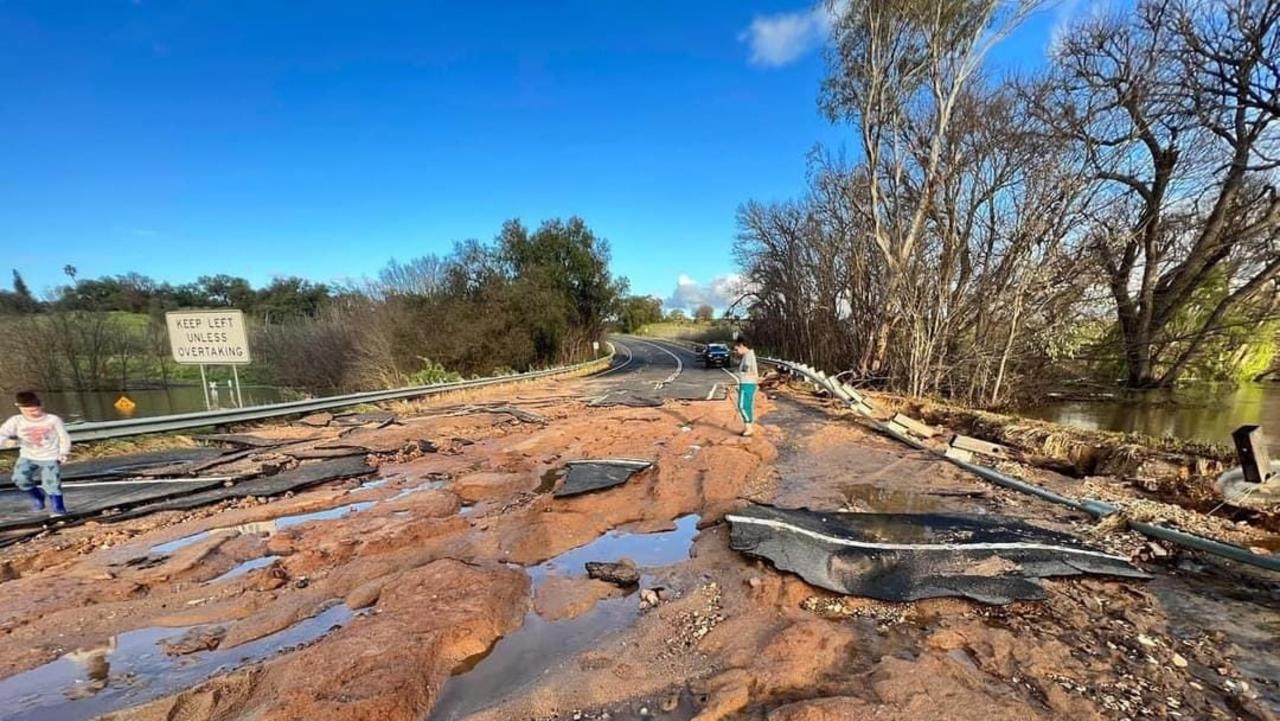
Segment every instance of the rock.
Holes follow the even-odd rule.
[[[435,443],[426,439],[417,439],[406,444],[404,451],[406,454],[419,453],[436,453],[439,449]]]
[[[255,582],[255,588],[260,591],[269,591],[278,589],[286,585],[289,579],[288,573],[278,564],[273,564],[265,575]]]
[[[798,702],[782,706],[768,714],[768,721],[842,721],[848,719],[872,718],[879,715],[873,705],[855,697],[833,697]]]
[[[178,639],[163,642],[162,647],[167,655],[176,656],[216,649],[228,631],[225,627],[217,626],[209,628],[196,628],[189,631]]]
[[[345,602],[349,608],[355,610],[369,607],[375,604],[379,598],[386,583],[385,579],[376,579],[360,586],[348,593],[345,598]]]
[[[6,561],[0,563],[0,583],[18,579],[19,575],[10,562]]]
[[[329,426],[334,420],[333,414],[329,413],[316,413],[302,418],[298,422],[303,425],[320,428]]]
[[[762,585],[763,581],[759,576],[753,576],[747,579],[747,584],[754,589],[758,588]]]
[[[647,608],[655,606],[660,603],[660,599],[658,593],[651,589],[642,589],[639,594],[640,598],[640,604],[641,608]]]
[[[1174,666],[1178,668],[1187,668],[1189,664],[1187,660],[1180,655],[1175,653],[1172,657],[1171,660]]]
[[[280,588],[287,583],[287,579],[272,575],[270,575],[255,584],[255,589],[259,591],[272,591]]]
[[[640,573],[632,566],[620,563],[586,562],[585,566],[588,576],[594,579],[605,581],[620,586],[634,586],[638,584],[640,579]]]

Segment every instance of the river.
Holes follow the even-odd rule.
[[[1134,432],[1157,437],[1166,436],[1231,445],[1231,431],[1246,423],[1262,425],[1267,437],[1267,445],[1273,458],[1280,457],[1280,382],[1237,386],[1208,386],[1199,388],[1135,393],[1107,400],[1091,401],[1046,401],[1015,411],[1019,415],[1088,429]]]
[[[47,409],[60,416],[69,423],[80,421],[106,421],[201,411],[205,411],[205,401],[200,385],[171,387],[167,389],[130,390],[123,394],[136,405],[132,410],[120,410],[113,405],[121,396],[121,392],[107,391],[78,393],[74,392],[46,392],[41,395]],[[260,405],[295,399],[301,396],[288,390],[272,386],[246,386],[241,389],[244,406]],[[236,408],[233,392],[221,383],[214,397],[214,408]]]

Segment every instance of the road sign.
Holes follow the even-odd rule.
[[[239,310],[226,309],[222,310],[187,310],[166,312],[166,322],[173,359],[180,364],[207,365],[236,365],[250,363],[250,355],[243,313]]]

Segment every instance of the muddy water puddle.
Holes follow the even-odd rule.
[[[858,483],[848,483],[839,485],[838,490],[845,502],[845,509],[864,512],[903,513],[925,513],[943,510],[943,503],[936,497],[902,490],[885,488],[874,484]]]
[[[433,480],[428,482],[402,490],[395,495],[387,499],[387,502],[392,502],[411,495],[422,492],[442,489],[447,484],[442,480]]]
[[[204,531],[152,546],[148,553],[153,556],[167,556],[217,534],[271,534],[287,528],[305,523],[337,520],[368,509],[382,502],[392,502],[420,492],[442,489],[446,484],[446,479],[432,478],[425,482],[405,489],[382,501],[360,501],[318,511],[284,516],[263,521]],[[357,490],[378,489],[392,479],[383,478],[364,482]]]
[[[698,533],[697,525],[701,516],[692,514],[677,518],[675,530],[655,533],[635,533],[610,531],[585,545],[565,552],[540,564],[526,569],[537,584],[548,575],[585,575],[584,564],[589,561],[615,562],[625,558],[631,560],[639,567],[656,567],[674,564],[688,559],[693,542]]]
[[[372,507],[378,502],[372,501],[364,501],[308,513],[288,515],[269,520],[203,531],[150,547],[149,554],[155,556],[165,556],[218,534],[240,535],[245,534],[271,534],[290,527],[310,522],[336,520]]]
[[[461,664],[447,684],[427,721],[454,721],[501,702],[554,673],[578,653],[596,644],[604,637],[630,625],[639,616],[639,605],[633,592],[624,596],[602,601],[589,611],[572,619],[549,621],[532,612],[528,613],[520,629],[496,642],[488,651]],[[535,590],[549,575],[584,576],[587,561],[617,561],[627,557],[639,566],[652,568],[675,564],[687,560],[698,531],[699,515],[687,515],[676,520],[676,530],[653,533],[608,532],[592,542],[525,569],[533,579]],[[645,576],[640,585],[651,585]]]
[[[212,579],[208,583],[212,584],[227,581],[244,575],[250,572],[270,565],[281,557],[277,555],[270,555],[250,560],[239,564],[235,567],[223,574]]]
[[[536,493],[543,494],[551,492],[554,488],[559,480],[567,474],[567,469],[563,467],[553,467],[544,472],[540,478],[540,483],[535,490]]]
[[[454,721],[501,702],[556,672],[561,665],[602,638],[629,625],[639,613],[636,599],[632,595],[603,601],[582,616],[562,621],[547,621],[531,611],[527,614],[520,629],[497,642],[484,657],[470,660],[455,670],[455,676],[448,681],[427,721]]]
[[[983,486],[975,479],[973,485],[957,485],[938,476],[939,463],[932,456],[893,445],[860,443],[853,430],[848,437],[821,411],[780,397],[764,423],[782,429],[784,440],[777,444],[778,456],[775,464],[778,474],[777,494],[772,502],[782,506],[863,512],[908,513],[958,512],[982,514],[990,512]]]
[[[1280,582],[1237,568],[1241,576],[1228,575],[1225,568],[1184,562],[1186,573],[1174,576],[1160,575],[1149,587],[1165,608],[1174,637],[1193,639],[1203,631],[1219,631],[1240,649],[1234,660],[1250,684],[1273,711],[1280,712],[1280,656],[1276,652],[1277,641],[1280,637]]]
[[[354,614],[344,605],[339,604],[322,613],[275,634],[229,649],[198,652],[182,656],[169,656],[162,647],[163,642],[177,640],[189,631],[205,627],[151,627],[120,634],[102,647],[73,652],[42,666],[0,681],[0,706],[7,721],[81,721],[167,695],[200,683],[216,674],[267,659],[282,651],[317,640],[334,628],[348,623]]]

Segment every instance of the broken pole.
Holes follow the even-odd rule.
[[[952,437],[949,446],[980,454],[1000,458],[1009,458],[1008,449],[1001,445],[958,434]]]
[[[916,435],[923,438],[932,438],[938,434],[938,430],[933,427],[901,413],[897,413],[890,422],[895,423]]]
[[[1245,481],[1250,483],[1261,484],[1266,482],[1272,477],[1271,465],[1262,428],[1258,425],[1243,425],[1232,433],[1234,443]]]

